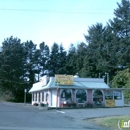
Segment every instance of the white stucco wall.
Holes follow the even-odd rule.
[[[56,90],[51,90],[51,97],[50,104],[51,102],[51,107],[56,107],[57,105],[58,104],[59,107],[58,101],[57,103],[57,92]]]

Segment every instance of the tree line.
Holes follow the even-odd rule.
[[[40,80],[40,77],[44,75],[53,76],[56,74],[70,74],[74,75],[77,74],[81,77],[95,77],[95,78],[99,77],[103,77],[105,74],[105,72],[109,73],[110,79],[110,85],[112,88],[115,84],[117,88],[120,84],[116,84],[117,82],[115,77],[122,71],[126,70],[130,68],[130,4],[129,0],[122,0],[121,3],[117,3],[118,7],[114,11],[114,19],[109,19],[105,26],[101,23],[96,23],[95,25],[91,25],[88,30],[88,34],[84,35],[85,39],[86,39],[86,43],[81,42],[75,47],[72,43],[67,51],[64,48],[62,44],[54,43],[50,49],[48,45],[44,42],[40,43],[39,50],[36,44],[31,41],[21,42],[20,38],[15,38],[12,36],[8,38],[3,41],[0,53],[0,85],[2,89],[10,90],[13,94],[18,100],[22,100],[23,89],[27,88],[28,89],[32,88],[32,84]]]

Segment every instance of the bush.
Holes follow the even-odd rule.
[[[46,105],[43,103],[41,103],[40,106],[43,107]]]
[[[89,101],[86,106],[88,107],[92,107],[93,106],[91,102],[90,104]]]
[[[71,106],[72,107],[76,107],[78,105],[76,103],[72,103]]]
[[[34,103],[33,106],[38,106],[38,103]]]

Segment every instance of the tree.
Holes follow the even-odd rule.
[[[130,69],[124,69],[126,70],[119,71],[116,76],[115,75],[112,81],[112,87],[117,88],[126,88],[130,89]],[[130,100],[130,90],[126,90],[125,92],[124,90],[124,95],[127,100]]]
[[[26,52],[24,47],[19,38],[13,38],[12,36],[9,38],[5,39],[3,43],[2,44],[2,51],[0,55],[0,82],[2,86],[6,89],[10,90],[14,95],[14,97],[18,97],[20,98],[21,93],[19,92],[23,91],[25,84],[24,80],[24,76],[25,72],[24,67],[26,60]]]
[[[77,51],[75,46],[72,44],[71,43],[67,56],[66,60],[67,58],[66,66],[65,64],[66,68],[66,74],[70,74],[75,75],[77,72],[78,74],[77,70],[77,66],[76,68],[77,62],[77,52],[75,51]]]
[[[59,67],[58,72],[60,74],[66,74],[66,67],[65,67],[67,60],[66,62],[66,57],[67,53],[64,48],[62,44],[60,44],[59,49],[58,62],[58,69]]]
[[[82,69],[81,75],[87,77],[97,77],[97,76],[99,72],[103,74],[103,73],[108,72],[111,76],[111,78],[116,75],[117,71],[127,69],[125,68],[129,68],[130,64],[130,17],[130,2],[127,0],[122,0],[121,4],[117,3],[118,4],[118,8],[114,10],[115,18],[114,16],[113,20],[109,20],[109,22],[104,28],[103,25],[100,23],[98,23],[89,27],[88,34],[89,35],[85,35],[86,40],[88,44],[86,54],[86,56],[84,60],[84,66]]]
[[[49,74],[50,76],[54,76],[56,74],[65,74],[66,72],[65,67],[64,67],[66,63],[66,52],[61,44],[60,46],[56,43],[54,43],[52,47],[50,57],[48,62],[49,70]]]
[[[46,43],[42,42],[40,45],[40,58],[39,56],[41,70],[40,73],[41,71],[41,76],[45,75],[43,74],[48,74],[48,70],[49,68],[48,63],[49,65],[48,61],[49,62],[50,51],[48,46],[44,44]]]
[[[116,51],[115,50],[115,54],[118,60],[117,63],[118,61],[118,68],[122,69],[122,70],[130,66],[130,1],[128,0],[122,0],[121,4],[117,3],[118,4],[118,8],[114,10],[115,18],[114,16],[113,20],[109,20],[109,24],[112,30],[113,35],[114,33],[115,39],[116,39],[114,45],[115,43],[114,47]]]
[[[129,79],[124,87],[129,89],[129,90],[125,90],[124,93],[124,97],[128,100],[126,101],[130,101],[130,83],[130,79]]]
[[[119,71],[116,76],[115,75],[112,81],[112,87],[121,88],[123,88],[127,83],[130,77],[130,70],[129,69],[125,69],[127,70]]]
[[[100,53],[103,53],[105,48],[107,48],[105,42],[104,37],[104,33],[106,29],[101,23],[97,23],[96,25],[92,25],[92,27],[89,27],[88,34],[89,35],[85,35],[86,40],[88,44],[87,48],[86,49],[86,56],[85,56],[83,65],[84,65],[81,71],[81,76],[84,77],[97,77],[99,72],[101,72],[104,70],[100,70],[103,69],[105,66],[106,68],[106,60],[103,59],[107,57],[102,57],[104,56]],[[100,63],[102,66],[99,66]],[[107,53],[106,51],[105,53]],[[101,67],[101,69],[99,68]]]
[[[36,48],[36,45],[31,41],[26,41],[24,44],[26,51],[26,60],[25,69],[26,73],[25,76],[28,80],[28,83],[31,88],[32,84],[38,80],[40,79],[36,79],[36,75],[35,74],[37,73],[38,69],[38,62],[39,52]]]
[[[80,77],[82,74],[82,69],[84,64],[84,60],[87,53],[87,45],[85,43],[81,42],[81,43],[77,45],[77,49],[76,53],[77,51],[76,65],[76,69]]]

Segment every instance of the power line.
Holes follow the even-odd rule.
[[[37,12],[50,13],[62,13],[75,14],[106,14],[104,15],[108,14],[106,15],[112,15],[109,13],[105,13],[93,12],[79,11],[65,11],[61,10],[63,11],[57,10],[38,10],[24,9],[6,9],[2,8],[4,9],[1,8],[0,11],[14,11],[19,12],[17,11],[24,12]],[[97,10],[96,9],[96,11],[97,11]]]

